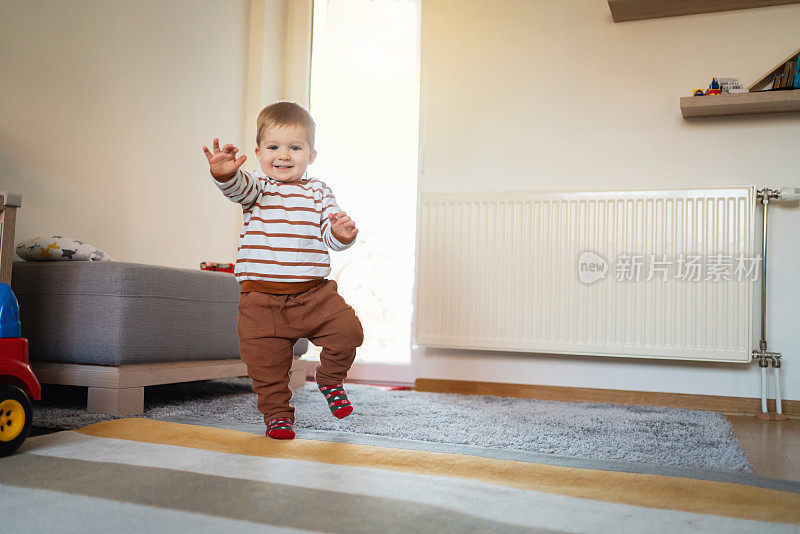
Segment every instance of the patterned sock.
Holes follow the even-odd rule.
[[[271,438],[278,439],[292,439],[295,437],[295,433],[292,427],[293,423],[291,419],[282,417],[271,419],[267,426],[266,435]]]
[[[318,389],[322,392],[328,402],[330,410],[334,416],[340,419],[345,417],[352,413],[353,407],[347,396],[342,383],[330,386],[318,385]]]

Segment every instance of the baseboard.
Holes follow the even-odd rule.
[[[414,390],[430,392],[487,395],[573,402],[595,402],[621,404],[659,406],[722,412],[726,414],[747,415],[754,415],[761,412],[761,400],[756,398],[733,397],[689,394],[564,387],[468,381],[417,378]],[[782,412],[792,418],[800,418],[800,401],[782,401]],[[768,400],[768,410],[775,412],[775,400]]]
[[[385,385],[413,387],[416,376],[414,370],[409,366],[402,365],[370,362],[355,362],[348,371],[346,381],[349,383],[361,383]],[[301,360],[306,367],[307,379],[313,382],[315,381],[316,368],[319,364],[319,360]]]

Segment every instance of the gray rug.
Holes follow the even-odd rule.
[[[498,397],[386,390],[375,386],[348,384],[346,390],[356,410],[348,417],[340,421],[332,416],[323,397],[313,384],[309,384],[293,396],[298,437],[306,430],[373,435],[449,444],[468,445],[575,458],[619,461],[722,471],[751,472],[752,468],[727,419],[719,413],[670,408],[548,401]],[[208,422],[209,426],[264,425],[248,379],[236,378],[149,387],[145,389],[145,416],[152,419],[187,418]],[[87,413],[85,409],[86,389],[48,386],[42,401],[35,402],[33,425],[46,428],[73,429],[116,418],[109,415]]]

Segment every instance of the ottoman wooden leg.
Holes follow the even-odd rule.
[[[130,415],[143,413],[144,409],[144,387],[124,388],[117,389],[113,388],[88,387],[87,409],[89,413],[105,413],[115,415]]]
[[[290,378],[289,386],[291,390],[302,389],[306,383],[306,371],[304,363],[299,358],[295,357],[289,374]]]

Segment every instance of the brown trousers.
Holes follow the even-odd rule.
[[[309,290],[300,293],[284,295],[255,292],[242,293],[239,302],[237,328],[240,355],[253,381],[253,390],[258,396],[258,409],[264,416],[265,423],[276,417],[287,417],[294,420],[294,407],[290,405],[289,372],[293,359],[293,347],[298,338],[306,338],[315,345],[323,347],[316,371],[316,381],[322,385],[334,385],[344,381],[356,355],[356,348],[363,343],[363,328],[354,311],[337,292],[337,283],[332,280],[325,280]]]

